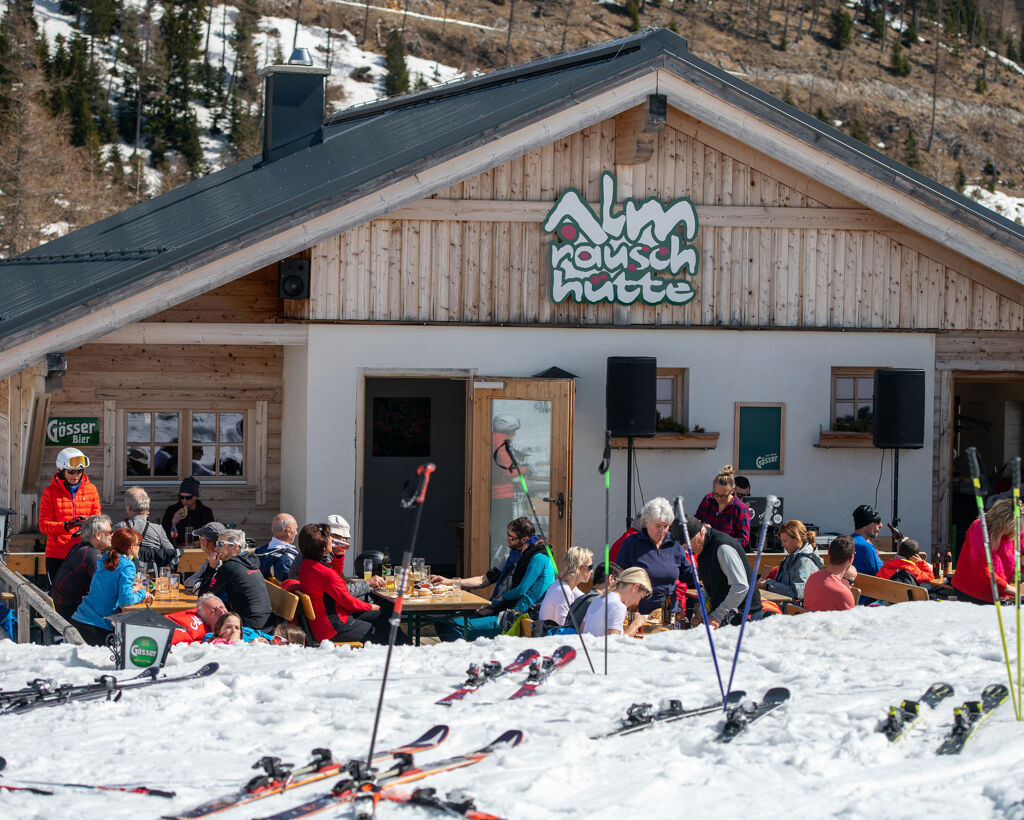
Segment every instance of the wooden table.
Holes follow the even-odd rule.
[[[407,620],[410,638],[415,645],[419,645],[423,625],[437,622],[444,619],[449,615],[461,613],[463,626],[463,638],[468,638],[468,618],[473,611],[491,603],[487,600],[462,589],[458,597],[432,595],[428,598],[424,597],[404,597],[402,614]],[[371,593],[381,600],[393,604],[398,597],[393,590],[372,589]]]
[[[154,594],[154,601],[150,604],[141,603],[127,607],[123,607],[121,611],[125,612],[144,609],[148,607],[158,614],[164,615],[195,608],[198,597],[185,592],[183,587],[179,585],[177,596],[172,596],[170,592],[161,591]]]

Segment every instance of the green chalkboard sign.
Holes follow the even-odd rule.
[[[734,462],[736,473],[782,474],[784,467],[784,442],[785,404],[735,403]]]

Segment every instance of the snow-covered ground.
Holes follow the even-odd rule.
[[[509,818],[757,817],[762,818],[1024,818],[1024,737],[1009,701],[982,727],[960,757],[935,757],[934,751],[951,719],[952,706],[1007,678],[993,609],[958,603],[931,602],[771,619],[747,628],[734,686],[755,694],[778,684],[792,689],[792,701],[728,746],[713,741],[717,715],[666,725],[632,736],[596,741],[587,736],[610,727],[630,703],[678,697],[689,707],[712,701],[717,685],[703,629],[664,633],[639,641],[621,637],[609,639],[609,676],[591,674],[582,653],[529,700],[507,701],[514,680],[495,681],[450,710],[432,703],[461,680],[467,664],[495,658],[506,663],[528,645],[547,651],[576,637],[498,640],[395,649],[379,739],[382,749],[412,738],[437,722],[452,725],[449,741],[423,761],[478,747],[510,727],[524,730],[524,743],[483,764],[423,781],[446,791],[460,786],[475,792],[479,808]],[[0,754],[9,760],[4,781],[51,780],[149,785],[178,791],[174,801],[135,795],[62,790],[50,797],[0,791],[0,818],[86,817],[139,818],[182,809],[241,784],[252,775],[251,764],[264,754],[302,763],[312,747],[327,746],[339,756],[365,755],[386,650],[308,649],[237,645],[184,647],[172,651],[167,672],[191,671],[212,658],[222,663],[220,673],[191,685],[171,685],[128,692],[119,703],[82,703],[0,718]],[[12,688],[38,676],[85,682],[111,667],[107,652],[94,648],[19,646],[4,642],[0,647],[0,688]],[[957,692],[901,742],[892,746],[874,729],[889,705],[917,696],[938,679],[952,684]],[[268,815],[327,789],[319,783],[223,814],[226,819]],[[714,635],[726,676],[738,630],[725,628]],[[423,810],[383,805],[379,817],[425,817]],[[587,643],[600,671],[600,640],[591,638]],[[1014,612],[1003,612],[1012,628]]]
[[[1019,224],[1024,224],[1024,198],[1010,196],[999,191],[991,192],[981,186],[969,186],[964,191],[965,195],[970,197],[985,207]]]

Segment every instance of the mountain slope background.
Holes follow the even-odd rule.
[[[202,0],[8,0],[0,18],[0,256],[10,256],[259,151],[261,107],[260,67],[287,59],[293,46],[308,48],[317,64],[329,67],[328,96],[330,110],[612,39],[649,26],[666,26],[688,38],[691,52],[951,187],[962,190],[1019,222],[1024,214],[1024,80],[1024,0],[928,0],[846,3],[806,0],[604,0],[236,0],[236,6]]]

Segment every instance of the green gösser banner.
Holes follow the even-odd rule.
[[[782,474],[784,467],[784,438],[785,404],[736,403],[735,408],[734,463],[738,473]]]
[[[48,419],[46,430],[46,445],[51,446],[98,446],[100,442],[99,433],[99,419],[95,417],[87,418],[54,417]]]

